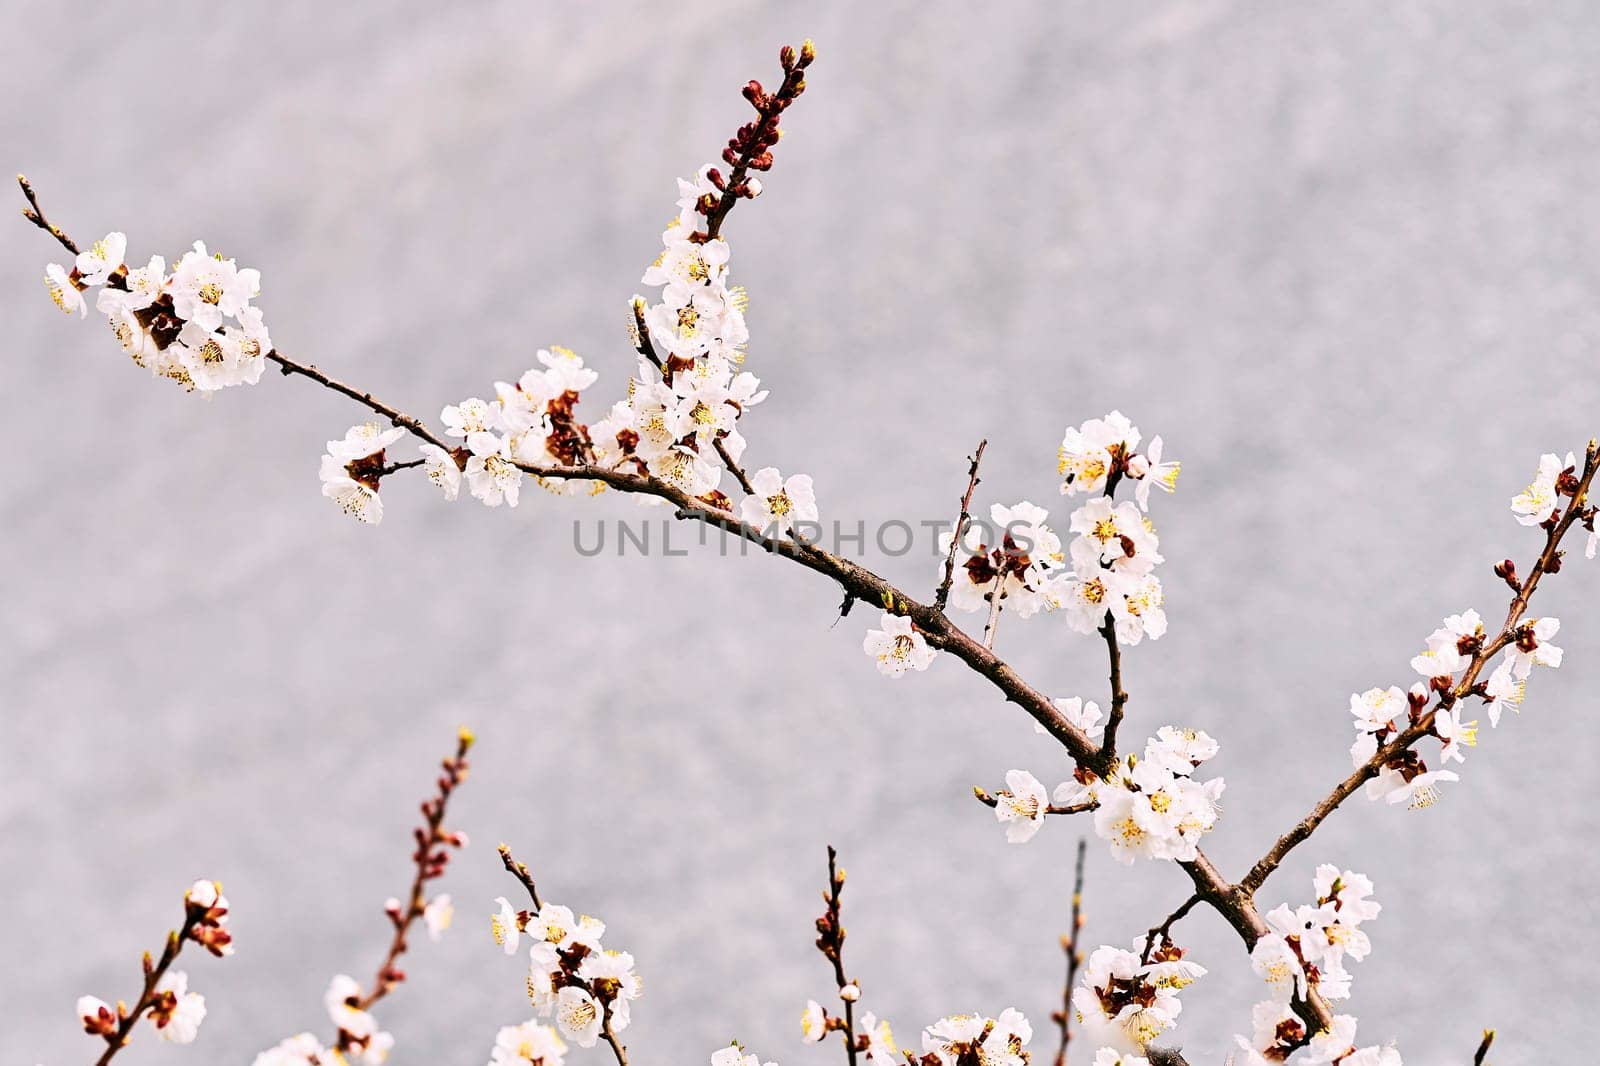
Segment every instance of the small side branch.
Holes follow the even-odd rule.
[[[67,252],[74,256],[81,254],[78,245],[59,228],[49,222],[38,200],[37,195],[25,175],[19,173],[16,178],[29,206],[23,212],[23,216],[29,221],[52,236]]]
[[[841,919],[841,897],[846,874],[837,864],[837,851],[831,846],[827,848],[829,885],[824,897],[826,908],[824,915],[817,919],[817,948],[832,965],[834,979],[842,1000],[844,1016],[840,1031],[845,1043],[849,1066],[856,1066],[858,1054],[857,1040],[854,1025],[854,997],[846,994],[846,990],[857,988],[847,976],[842,963],[842,945],[846,935]]]
[[[1473,1057],[1473,1066],[1486,1066],[1487,1056],[1496,1036],[1496,1031],[1492,1029],[1486,1029],[1483,1033],[1482,1040]]]
[[[969,461],[969,481],[961,500],[958,518],[954,526],[952,539],[945,563],[943,577],[937,589],[933,605],[934,610],[941,612],[945,609],[954,576],[955,560],[970,516],[970,503],[976,487],[980,481],[978,474],[982,456],[988,443],[983,439]]]
[[[1171,943],[1170,932],[1173,926],[1184,917],[1198,904],[1204,899],[1198,893],[1193,895],[1168,916],[1161,924],[1149,930],[1145,942],[1141,955],[1141,962],[1148,964],[1159,942],[1164,943]]]
[[[1060,939],[1067,963],[1060,1010],[1053,1017],[1060,1030],[1059,1046],[1054,1062],[1055,1066],[1065,1066],[1070,1039],[1073,1010],[1071,999],[1079,968],[1083,960],[1079,939],[1085,920],[1082,911],[1082,897],[1086,859],[1087,838],[1079,838],[1076,851],[1074,882],[1071,904],[1071,930]]]
[[[1111,766],[1117,759],[1117,735],[1124,716],[1126,704],[1129,697],[1123,686],[1122,679],[1120,646],[1116,633],[1114,621],[1108,616],[1100,632],[1105,641],[1108,653],[1111,702],[1107,721],[1100,750],[1100,765],[1105,772],[1109,772]]]
[[[498,846],[498,851],[507,872],[514,875],[528,893],[535,912],[543,908],[537,889],[535,881],[526,865],[514,859],[508,846],[503,843]]]

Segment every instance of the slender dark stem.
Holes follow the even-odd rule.
[[[1483,1034],[1481,1042],[1476,1051],[1473,1058],[1473,1066],[1486,1066],[1486,1058],[1496,1036],[1495,1029],[1486,1029]]]
[[[1141,955],[1141,962],[1148,964],[1156,948],[1158,939],[1168,943],[1171,942],[1170,932],[1173,926],[1190,912],[1203,898],[1196,894],[1191,896],[1159,925],[1149,930],[1145,942]]]
[[[1078,970],[1083,960],[1079,939],[1085,920],[1082,911],[1082,897],[1086,860],[1086,838],[1080,838],[1077,842],[1073,890],[1071,901],[1070,931],[1061,941],[1067,964],[1060,1011],[1054,1016],[1060,1031],[1059,1047],[1055,1058],[1055,1066],[1065,1066],[1070,1038],[1073,1009],[1071,1000]]]
[[[535,912],[543,908],[537,889],[535,881],[526,865],[514,859],[508,846],[502,843],[497,849],[506,870],[519,880],[529,895]]]
[[[1107,723],[1103,735],[1099,764],[1103,774],[1108,775],[1117,758],[1117,735],[1124,716],[1128,695],[1122,685],[1121,656],[1120,645],[1116,635],[1114,621],[1108,616],[1100,631],[1106,645],[1108,653],[1111,700]]]
[[[744,471],[727,450],[723,439],[717,438],[714,443],[714,448],[726,467],[734,476],[743,491],[750,496],[758,495]]]
[[[1099,804],[1091,800],[1075,804],[1060,806],[1052,804],[1045,807],[1045,814],[1050,815],[1066,815],[1089,812],[1098,808]],[[976,799],[992,809],[998,805],[997,799],[982,788],[975,786],[973,790]]]
[[[837,851],[831,846],[827,848],[829,887],[824,896],[826,903],[826,913],[817,920],[818,937],[816,941],[817,948],[832,965],[836,988],[841,992],[851,984],[842,963],[842,945],[846,936],[841,917],[841,898],[845,877],[843,871],[837,867]],[[858,1054],[856,1033],[854,1027],[854,1008],[852,999],[844,998],[844,1025],[840,1032],[844,1041],[850,1066],[856,1066]]]
[[[979,467],[987,442],[984,438],[969,461],[969,481],[961,500],[957,521],[954,526],[952,539],[944,567],[943,578],[937,587],[933,605],[934,610],[942,612],[945,608],[954,576],[955,561],[967,523],[970,519],[970,504],[974,491],[980,480],[978,476]]]
[[[603,1035],[618,1062],[619,1066],[628,1066],[628,1059],[626,1047],[619,1040],[612,1026],[611,1011],[607,1005],[605,1019],[603,1025]]]
[[[17,174],[17,181],[29,205],[23,212],[23,216],[29,221],[52,236],[67,251],[75,257],[81,252],[78,245],[60,229],[49,222],[28,179],[23,174]]]

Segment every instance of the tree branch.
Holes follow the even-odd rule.
[[[1499,634],[1478,650],[1455,686],[1440,696],[1435,708],[1396,735],[1332,790],[1309,814],[1276,841],[1269,851],[1255,864],[1240,883],[1241,888],[1252,895],[1297,845],[1308,839],[1321,823],[1366,781],[1376,776],[1386,763],[1431,733],[1438,712],[1447,709],[1473,692],[1477,677],[1488,663],[1514,640],[1522,617],[1542,576],[1560,566],[1559,544],[1567,532],[1579,519],[1583,502],[1600,465],[1600,446],[1590,441],[1579,483],[1563,516],[1546,531],[1546,543],[1529,574],[1513,598]]]

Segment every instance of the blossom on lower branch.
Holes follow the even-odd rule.
[[[1141,1055],[1150,1042],[1175,1026],[1182,1009],[1179,992],[1207,972],[1205,968],[1183,959],[1183,952],[1169,943],[1146,959],[1139,953],[1104,944],[1091,953],[1070,1001],[1088,1047],[1108,1048],[1123,1054]]]
[[[342,441],[329,441],[320,468],[323,495],[333,500],[346,513],[365,523],[376,524],[382,521],[383,507],[378,491],[379,483],[385,471],[385,450],[406,432],[400,428],[383,429],[375,422],[351,427]]]
[[[631,1022],[631,1003],[642,995],[642,985],[631,954],[602,948],[605,923],[588,916],[575,917],[570,908],[545,902],[538,911],[515,911],[505,899],[499,898],[499,911],[490,917],[495,940],[509,954],[514,953],[524,934],[531,941],[526,991],[538,1017],[554,1016],[558,1032],[582,1047],[593,1047],[607,1031],[622,1032]]]
[[[1031,1041],[1032,1029],[1024,1015],[1014,1008],[1006,1008],[997,1018],[976,1014],[950,1015],[925,1028],[922,1033],[923,1063],[929,1066],[1026,1066],[1031,1057],[1025,1046]]]
[[[1268,933],[1259,939],[1251,952],[1252,969],[1267,985],[1271,998],[1256,1004],[1252,1013],[1253,1035],[1235,1037],[1252,1065],[1281,1062],[1301,1047],[1306,1052],[1298,1061],[1315,1064],[1399,1066],[1399,1055],[1390,1048],[1354,1048],[1356,1020],[1348,1015],[1336,1016],[1330,1028],[1311,1034],[1292,1006],[1315,990],[1326,1000],[1339,1001],[1350,997],[1351,977],[1343,965],[1346,957],[1359,961],[1370,951],[1371,942],[1360,926],[1378,915],[1382,907],[1370,898],[1373,884],[1364,875],[1326,863],[1317,868],[1314,879],[1315,902],[1291,908],[1285,903],[1266,914]]]

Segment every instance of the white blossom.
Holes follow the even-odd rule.
[[[1517,639],[1507,650],[1507,655],[1511,662],[1513,676],[1519,680],[1525,680],[1531,673],[1534,666],[1546,666],[1558,669],[1562,663],[1563,649],[1547,643],[1560,629],[1560,620],[1553,617],[1544,617],[1523,622],[1518,628]]]
[[[45,278],[47,289],[52,300],[61,311],[69,314],[75,311],[83,318],[87,313],[87,305],[80,290],[60,264],[51,263],[46,266]]]
[[[274,1047],[258,1054],[253,1061],[252,1066],[323,1066],[330,1061],[329,1053],[311,1033],[303,1032],[281,1042]]]
[[[502,1027],[497,1033],[494,1047],[491,1052],[490,1066],[561,1066],[567,1047],[554,1029],[536,1021],[531,1020],[516,1026]]]
[[[1006,773],[1007,788],[996,795],[995,813],[998,821],[1006,826],[1007,841],[1011,843],[1024,843],[1031,839],[1043,825],[1050,802],[1049,794],[1043,785],[1027,770],[1013,769]]]
[[[1119,457],[1126,457],[1139,442],[1140,434],[1120,412],[1113,411],[1103,419],[1089,420],[1076,429],[1066,429],[1060,449],[1058,471],[1064,478],[1061,488],[1062,494],[1095,493],[1102,490]]]
[[[190,1044],[196,1037],[198,1029],[206,1014],[205,998],[199,994],[188,991],[187,975],[180,971],[169,971],[156,986],[157,1002],[149,1014],[150,1021],[157,1029],[162,1040],[179,1044]]]
[[[877,661],[879,672],[887,676],[897,678],[902,676],[909,670],[925,671],[937,653],[927,643],[921,632],[917,631],[909,618],[885,612],[880,621],[881,629],[868,630],[863,641],[863,652]]]
[[[815,523],[818,513],[811,476],[803,474],[793,475],[785,480],[776,468],[765,467],[749,478],[755,493],[741,501],[740,518],[747,524],[763,532],[770,531],[779,536],[794,529],[797,523]]]
[[[496,897],[495,901],[498,905],[498,910],[490,917],[491,931],[496,943],[501,946],[507,956],[515,953],[520,942],[521,930],[518,913],[505,897]]]
[[[112,274],[123,267],[127,246],[126,235],[120,232],[112,232],[77,256],[75,264],[83,282],[88,285],[103,285]]]
[[[430,939],[437,943],[452,923],[454,915],[454,908],[449,894],[441,894],[427,901],[423,909],[422,917]]]
[[[1130,476],[1137,479],[1136,499],[1141,510],[1148,511],[1149,494],[1153,485],[1170,494],[1174,492],[1181,465],[1177,461],[1162,462],[1163,442],[1160,435],[1153,437],[1144,454],[1135,456],[1129,461],[1128,470]]]
[[[585,988],[569,985],[561,989],[557,995],[556,1012],[557,1023],[562,1033],[582,1047],[593,1047],[600,1037],[604,1020],[604,1007]]]
[[[1524,526],[1537,526],[1548,520],[1560,510],[1560,497],[1555,486],[1562,471],[1575,467],[1575,457],[1569,452],[1564,461],[1555,454],[1547,453],[1541,456],[1535,476],[1531,483],[1511,501],[1511,509],[1516,520]]]
[[[424,469],[430,481],[438,486],[448,501],[453,501],[458,498],[462,475],[462,471],[454,455],[439,446],[429,443],[425,443],[419,446],[419,451],[425,460]]]
[[[817,1043],[825,1038],[827,1031],[827,1016],[821,1005],[814,1000],[808,1000],[806,1007],[801,1016],[801,1031],[803,1043],[812,1044]]]

